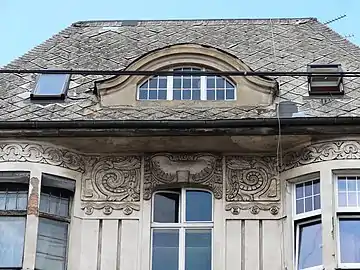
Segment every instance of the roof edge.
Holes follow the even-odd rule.
[[[169,19],[137,19],[115,20],[81,20],[73,23],[71,26],[77,27],[86,26],[90,24],[116,24],[125,22],[133,22],[135,21],[140,23],[145,22],[143,23],[151,22],[149,23],[160,22],[195,22],[199,21],[206,22],[213,22],[217,21],[221,22],[230,21],[248,22],[260,21],[267,22],[271,20],[277,22],[275,21],[284,22],[296,22],[300,20],[318,21],[318,19],[314,17],[305,17],[283,18],[279,18],[273,17],[275,18],[201,18],[191,19],[187,18]]]

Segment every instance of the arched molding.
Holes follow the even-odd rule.
[[[146,54],[132,62],[125,70],[134,71],[147,71],[166,70],[172,67],[181,66],[195,66],[206,67],[218,71],[252,71],[250,67],[233,55],[221,50],[212,47],[196,44],[176,44],[153,51]],[[121,102],[125,100],[122,95],[122,101],[113,99],[116,93],[123,91],[133,99],[133,104],[136,100],[136,96],[137,86],[149,77],[143,76],[137,76],[122,75],[96,82],[96,88],[101,98],[101,102],[105,106],[127,105]],[[245,89],[257,92],[268,97],[258,101],[258,105],[264,104],[264,100],[272,101],[278,90],[276,81],[269,78],[257,76],[227,76],[236,86],[238,99],[241,99],[242,95],[241,89]],[[243,104],[246,105],[253,105],[251,104]]]
[[[296,150],[290,151],[284,155],[283,159],[283,163],[281,167],[281,171],[287,171],[299,167],[325,162],[338,160],[342,161],[351,160],[360,160],[360,139],[348,138],[338,138],[340,139],[325,141],[320,141],[316,142],[300,147]]]

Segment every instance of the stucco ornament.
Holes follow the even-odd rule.
[[[81,208],[85,213],[87,215],[92,215],[94,211],[94,209],[98,210],[102,210],[102,212],[106,215],[111,215],[113,212],[113,210],[122,210],[125,215],[130,215],[132,214],[134,210],[139,212],[140,208],[139,204],[131,203],[122,203],[118,204],[106,203],[97,203],[93,202],[91,203],[84,203]]]
[[[279,205],[274,203],[230,203],[226,205],[225,209],[226,211],[230,211],[233,215],[239,215],[242,211],[247,210],[253,215],[257,215],[262,211],[269,211],[271,215],[276,216],[279,214],[279,209],[280,211]]]
[[[131,214],[133,210],[139,211],[139,205],[130,202],[140,202],[140,184],[141,174],[140,176],[141,160],[139,156],[115,156],[113,157],[98,157],[88,158],[88,172],[84,175],[82,191],[82,208],[88,216],[93,213],[93,209],[103,209],[104,214],[110,215],[113,210],[122,210],[127,214]]]
[[[274,216],[278,215],[280,203],[275,203],[280,200],[280,196],[278,172],[276,168],[276,160],[272,157],[259,157],[237,156],[228,156],[226,159],[226,201],[229,202],[225,207],[225,211],[230,211],[234,215],[239,215],[244,210],[248,210],[253,215],[257,215],[262,211],[268,211]]]
[[[314,143],[310,145],[305,147],[298,151],[291,151],[284,155],[283,162],[281,170],[283,171],[309,164],[327,161],[336,160],[360,159],[360,142],[353,140],[338,140],[336,141],[330,141]]]
[[[184,184],[190,184],[204,187],[209,189],[213,192],[215,199],[221,199],[222,197],[223,178],[221,157],[211,154],[186,154],[188,153],[178,154],[162,153],[146,157],[145,160],[144,185],[144,199],[149,200],[154,190],[155,190],[162,186],[167,187],[171,187],[171,185]]]
[[[5,142],[0,144],[0,162],[26,162],[39,163],[57,166],[81,172],[85,172],[85,167],[82,156],[77,153],[64,148],[47,145],[42,145],[34,143],[13,143]]]
[[[226,158],[226,201],[279,201],[279,182],[275,159],[271,157],[258,157],[230,156]]]

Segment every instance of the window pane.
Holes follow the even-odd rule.
[[[40,196],[40,212],[46,213],[50,214],[64,217],[68,217],[69,215],[69,198],[60,193],[55,195],[50,192],[49,194],[42,192]]]
[[[193,98],[191,99],[196,100],[200,100],[200,90],[193,90]]]
[[[153,229],[153,238],[152,243],[153,241],[152,260],[152,270],[178,270],[178,266],[179,256],[178,258],[179,250],[179,231],[176,229]]]
[[[339,219],[340,242],[340,247],[341,263],[360,263],[360,220],[352,219]]]
[[[211,252],[211,242],[212,244],[211,235],[211,230],[191,229],[187,229],[185,237],[185,270],[211,270],[211,263],[212,259]]]
[[[359,201],[360,203],[360,201],[358,196],[360,191],[360,187],[359,182],[360,178],[355,176],[348,176],[346,177],[338,177],[337,181],[338,191],[338,206],[341,207],[360,207]]]
[[[228,90],[227,88],[226,93],[226,99],[229,100],[233,100],[235,98],[234,95],[234,90],[232,89],[233,90]]]
[[[41,74],[37,82],[35,93],[35,94],[50,95],[60,95],[63,91],[65,86],[68,79],[68,75],[64,74]]]
[[[176,193],[167,193],[163,192],[165,193],[156,193],[154,197],[154,222],[169,223],[178,223],[179,221],[179,205],[180,195]]]
[[[24,245],[25,223],[26,219],[23,217],[7,217],[1,216],[0,219],[0,268],[11,267],[22,267],[23,253]]]
[[[320,199],[320,181],[318,180],[312,180],[314,181],[309,181],[302,183],[296,184],[295,188],[296,206],[296,214],[298,214],[306,212],[310,212],[321,208]]]
[[[173,99],[176,100],[181,100],[181,91],[179,90],[174,90],[173,93]]]
[[[201,191],[190,190],[186,191],[186,221],[212,221],[212,197],[211,193],[205,191]]]
[[[139,99],[144,100],[148,99],[148,94],[147,96],[148,92],[149,91],[141,89],[139,95]]]
[[[215,100],[215,90],[207,90],[207,100]]]
[[[39,218],[39,224],[37,245],[36,260],[36,269],[42,269],[46,270],[48,269],[61,270],[65,269],[66,259],[67,240],[68,228],[68,224],[64,222],[57,221],[43,218]]]
[[[299,241],[298,245],[299,249],[298,258],[298,269],[303,269],[316,266],[322,265],[322,234],[321,223],[320,222],[316,223],[306,224],[298,226],[299,232]]]
[[[26,210],[27,204],[28,195],[27,191],[21,190],[21,188],[11,187],[5,191],[0,191],[0,210]]]

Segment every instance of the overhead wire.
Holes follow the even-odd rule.
[[[0,74],[59,74],[82,75],[98,75],[107,76],[105,75],[114,76],[118,75],[139,76],[173,76],[177,75],[190,76],[190,75],[197,76],[240,76],[244,77],[261,76],[272,76],[276,77],[289,76],[293,77],[310,76],[345,77],[360,77],[360,71],[328,72],[321,72],[319,71],[309,72],[287,71],[289,72],[279,71],[162,71],[156,70],[152,71],[144,70],[100,70],[66,69],[0,69]]]

